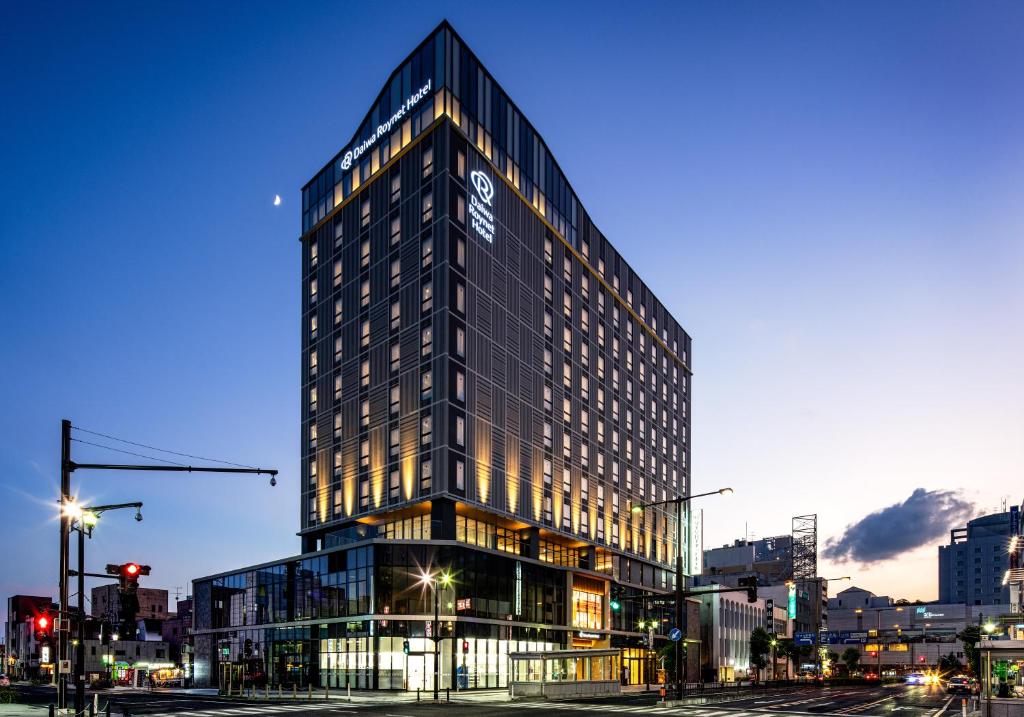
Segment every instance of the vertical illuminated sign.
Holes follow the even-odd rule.
[[[797,615],[796,602],[796,587],[795,583],[791,583],[788,587],[788,615],[789,619],[795,619]]]
[[[522,613],[522,568],[521,563],[517,561],[515,567],[515,571],[514,614],[519,617]]]

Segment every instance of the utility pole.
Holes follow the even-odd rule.
[[[68,578],[70,518],[67,514],[67,503],[71,501],[70,489],[71,472],[70,461],[71,422],[65,418],[61,423],[61,485],[60,504],[59,595],[58,627],[56,631],[58,668],[55,672],[55,681],[57,688],[57,707],[62,710],[67,708],[67,696],[66,677],[59,669],[67,658],[69,630],[68,628],[69,602]]]
[[[67,710],[67,678],[59,669],[69,658],[70,628],[69,617],[72,613],[69,603],[69,542],[72,519],[68,505],[75,503],[71,490],[71,473],[79,469],[104,470],[253,474],[270,474],[270,485],[275,487],[278,470],[246,467],[219,467],[172,465],[159,465],[97,464],[75,463],[71,458],[71,431],[73,427],[70,420],[63,419],[61,423],[61,483],[60,516],[59,586],[60,602],[57,635],[57,707],[62,710]],[[80,562],[78,573],[79,590],[78,627],[78,648],[81,652],[81,660],[75,660],[80,665],[84,663],[84,590],[83,583],[84,565]],[[84,711],[84,670],[80,669],[76,675],[76,713]],[[79,542],[80,560],[84,551],[84,544]]]

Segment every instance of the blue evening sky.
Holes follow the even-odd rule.
[[[984,510],[1024,497],[1024,329],[1024,4],[1007,2],[617,3],[8,3],[0,5],[0,294],[4,345],[0,354],[0,593],[56,594],[58,427],[63,416],[86,428],[180,451],[282,469],[276,489],[257,477],[85,473],[75,479],[84,496],[99,502],[145,501],[145,522],[112,513],[90,545],[90,569],[134,559],[154,566],[148,584],[187,591],[191,578],[297,553],[300,186],[344,145],[393,67],[446,16],[541,132],[596,222],[694,337],[693,489],[733,485],[736,495],[704,503],[706,544],[788,532],[790,515],[817,512],[822,541],[876,509],[904,500],[916,488],[961,489]],[[852,574],[863,587],[910,598],[935,598],[935,539],[895,564],[822,566],[822,575]],[[76,458],[116,460],[117,455],[76,443]]]

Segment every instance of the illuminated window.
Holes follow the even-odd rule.
[[[317,335],[317,328],[318,324],[317,320],[317,316],[315,314],[310,317],[310,339],[312,340],[316,339]]]
[[[430,400],[432,393],[432,373],[429,369],[421,372],[421,400],[426,401]]]
[[[433,152],[432,147],[427,147],[423,150],[422,159],[422,177],[425,179],[431,176],[433,169]]]
[[[463,402],[465,401],[465,385],[466,381],[464,372],[460,370],[456,370],[455,375],[455,384],[454,382],[455,396],[456,400]]]
[[[334,303],[334,322],[335,326],[339,325],[342,321],[343,317],[343,302],[341,298],[337,298]]]
[[[459,237],[456,241],[455,262],[458,267],[465,269],[466,263],[466,243],[463,238]]]
[[[309,407],[311,413],[315,413],[317,406],[317,388],[314,386],[310,388],[309,397]]]
[[[465,217],[466,207],[465,198],[459,193],[456,197],[456,207],[455,218],[460,224],[465,225],[466,220]]]
[[[366,320],[361,323],[361,346],[365,348],[369,346],[370,340],[370,324],[368,320]]]
[[[369,467],[369,442],[367,438],[360,441],[359,455],[360,453],[360,467]]]
[[[427,268],[431,265],[433,256],[433,246],[432,237],[428,236],[423,239],[421,246],[421,265],[423,269]]]
[[[334,378],[334,397],[335,401],[340,400],[342,392],[342,379],[340,374],[336,374]]]
[[[465,418],[461,416],[455,416],[455,442],[458,447],[465,447]]]
[[[361,226],[365,228],[369,226],[370,222],[370,199],[368,194],[361,202]]]
[[[464,152],[460,150],[457,154],[456,161],[456,175],[461,179],[465,180],[466,160],[466,156]]]
[[[369,402],[366,398],[360,404],[360,422],[361,426],[365,427],[369,425]]]
[[[421,493],[426,493],[431,489],[432,479],[432,461],[428,458],[421,461],[420,468],[420,485]]]
[[[455,290],[455,308],[457,312],[464,315],[466,310],[466,289],[464,284],[460,281],[456,281]]]
[[[423,194],[421,204],[421,208],[422,222],[425,224],[429,222],[433,219],[433,199],[432,192],[429,191]]]
[[[310,280],[309,288],[310,304],[315,304],[317,299],[318,283],[315,277]]]
[[[422,286],[421,305],[421,309],[424,314],[432,310],[433,306],[433,300],[432,283],[429,281],[425,281]]]
[[[427,326],[422,329],[421,340],[421,356],[429,356],[432,351],[432,327]]]
[[[336,288],[340,286],[342,282],[342,263],[341,259],[336,259],[333,265],[333,286]]]
[[[400,388],[398,384],[395,384],[390,387],[389,398],[389,408],[390,412],[393,417],[399,415],[400,403]]]
[[[334,422],[333,431],[335,439],[341,437],[342,426],[341,413],[335,413],[333,421]]]
[[[311,240],[310,245],[310,264],[311,268],[316,266],[318,262],[318,246],[316,240]]]
[[[465,489],[465,462],[461,459],[455,459],[454,463],[455,469],[455,479],[456,489],[461,491]]]
[[[429,446],[432,440],[432,420],[429,415],[421,418],[421,445],[425,446]]]
[[[392,303],[390,309],[390,329],[393,331],[400,328],[400,302],[397,300]]]
[[[361,267],[364,268],[368,267],[370,263],[370,242],[368,238],[362,241],[360,248],[360,257]]]
[[[335,338],[334,347],[334,354],[335,362],[340,361],[342,356],[342,340],[340,336]]]
[[[455,351],[457,356],[461,358],[465,358],[466,342],[466,337],[465,330],[458,326],[455,331]]]
[[[309,353],[309,372],[311,378],[317,374],[318,364],[318,353],[314,350]]]
[[[361,284],[360,291],[360,304],[362,308],[368,307],[370,303],[370,281],[367,277]]]
[[[393,374],[398,371],[400,367],[400,344],[396,342],[391,345],[390,350],[390,369]]]
[[[370,365],[369,360],[364,360],[361,362],[360,373],[360,381],[362,387],[368,387],[370,383]]]
[[[314,423],[309,426],[309,444],[310,450],[315,450],[317,445],[317,425]]]

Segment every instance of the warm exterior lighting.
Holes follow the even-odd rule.
[[[441,583],[443,587],[449,587],[452,582],[452,577],[449,573],[445,572],[441,574]]]
[[[996,629],[996,625],[990,621],[985,624],[983,628],[986,633],[992,633]]]
[[[719,490],[718,493],[722,495],[725,495],[734,493],[734,489],[730,487],[726,487]]]

